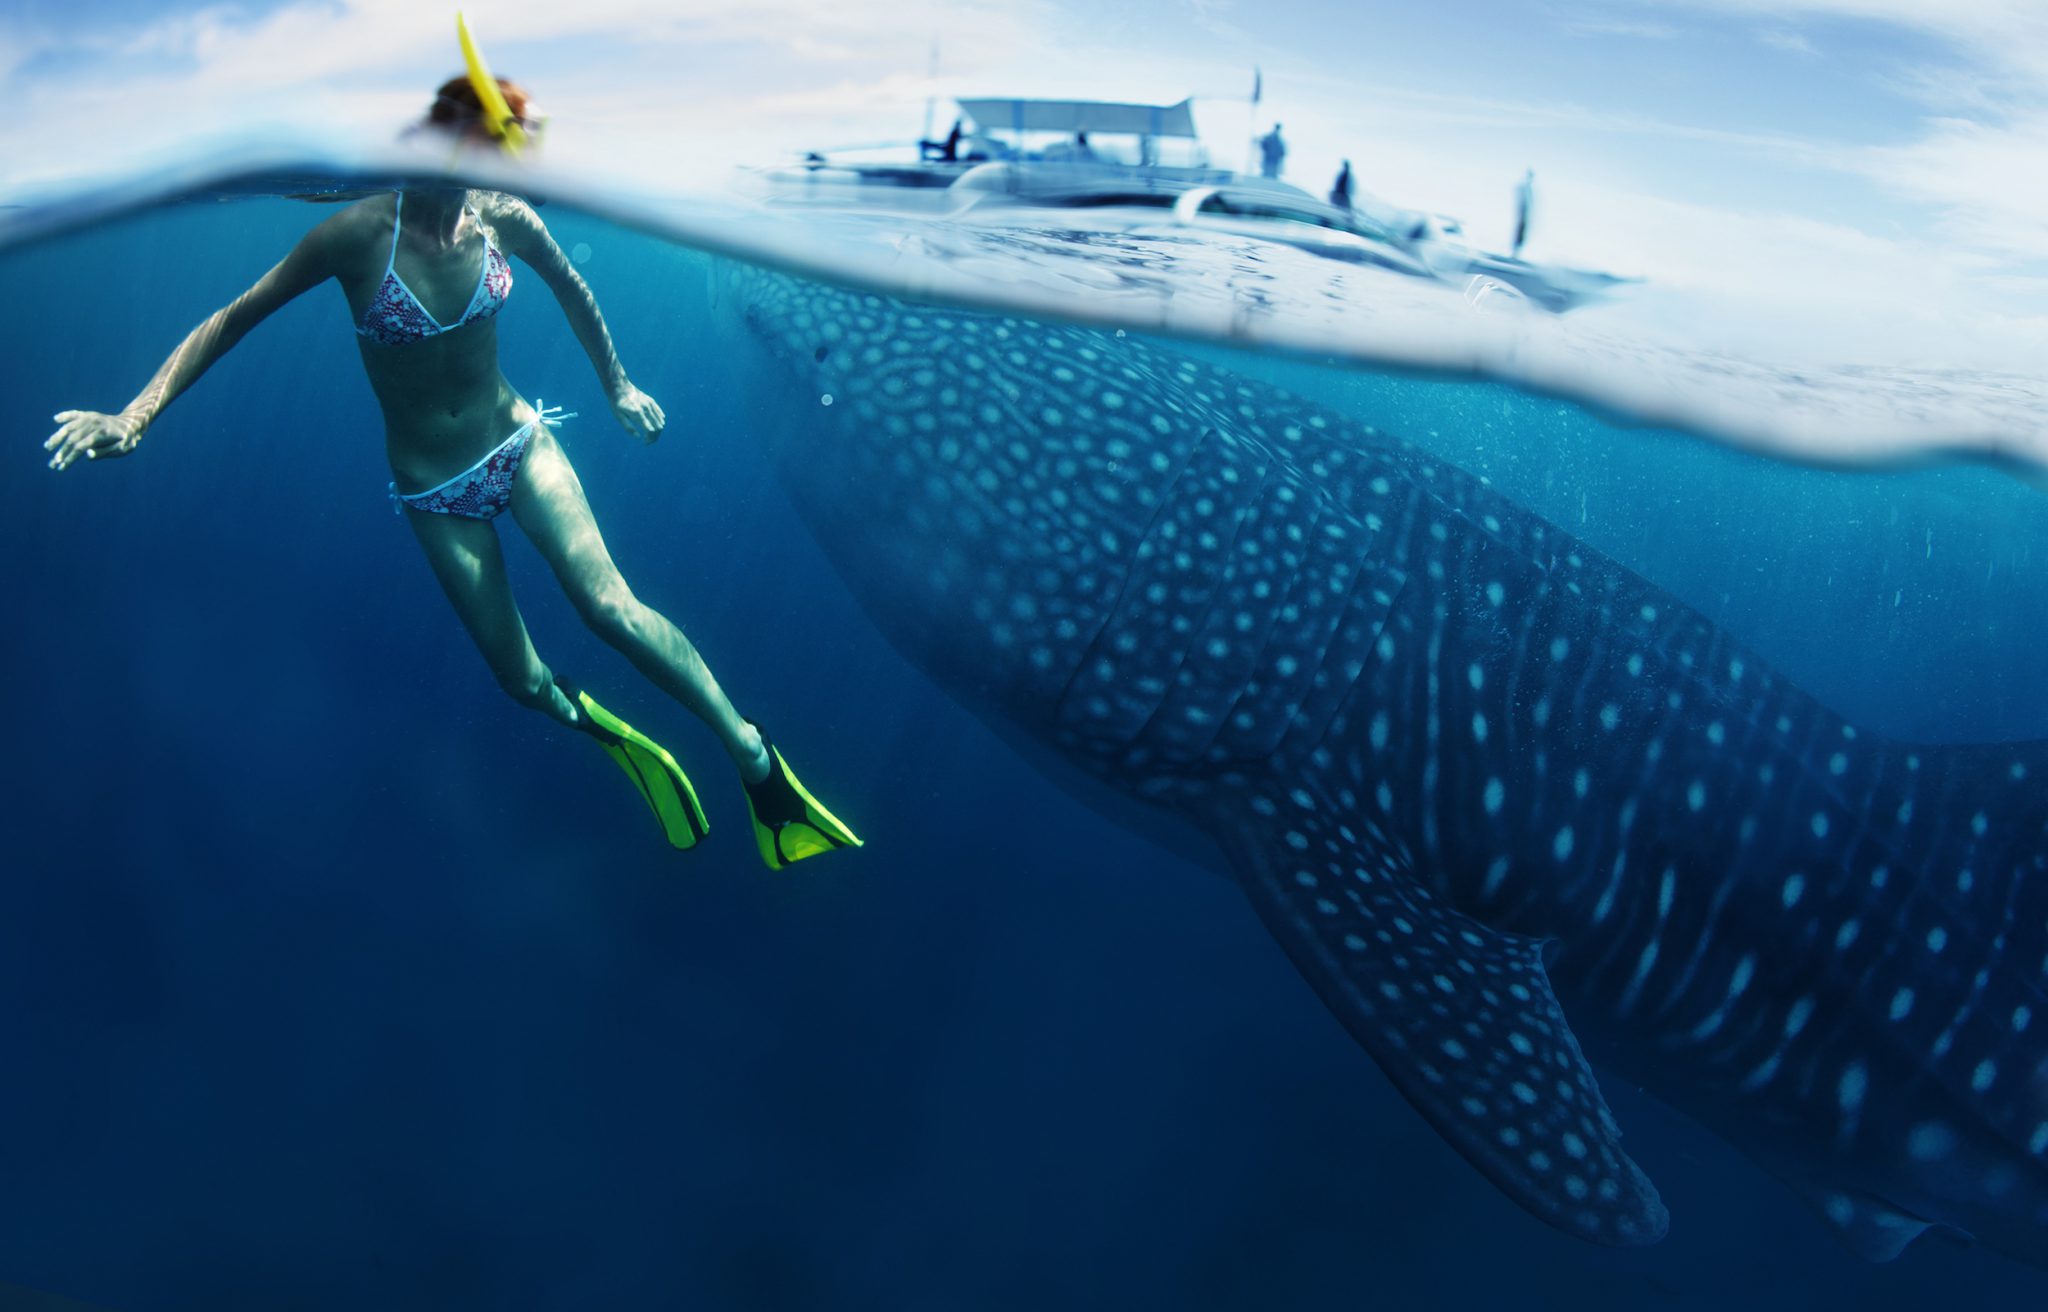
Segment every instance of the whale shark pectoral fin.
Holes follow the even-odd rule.
[[[1883,1263],[1895,1259],[1913,1240],[1934,1227],[1932,1223],[1914,1216],[1868,1193],[1800,1185],[1800,1189],[1836,1238],[1846,1249],[1869,1261]]]
[[[1283,783],[1234,797],[1208,812],[1209,824],[1269,929],[1322,998],[1400,1091],[1440,1134],[1509,1197],[1540,1219],[1581,1238],[1609,1245],[1648,1245],[1665,1235],[1669,1216],[1653,1184],[1620,1147],[1620,1133],[1548,983],[1538,941],[1491,930],[1439,900],[1415,876],[1408,854],[1370,823],[1303,785]]]

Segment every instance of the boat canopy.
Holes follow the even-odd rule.
[[[962,99],[957,102],[966,115],[985,131],[995,131],[1127,134],[1142,136],[1196,138],[1190,99],[1173,105],[1161,106],[1110,102],[1016,99]]]

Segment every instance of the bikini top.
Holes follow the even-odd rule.
[[[478,285],[467,308],[456,322],[443,325],[430,314],[394,269],[404,197],[400,192],[395,206],[391,254],[384,277],[355,330],[361,335],[385,345],[413,344],[496,315],[508,298],[512,280],[509,263],[484,231],[484,257]]]

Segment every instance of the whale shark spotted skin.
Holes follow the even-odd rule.
[[[1133,337],[899,302],[740,268],[725,286],[748,325],[763,438],[797,509],[886,637],[965,706],[1096,787],[1214,844],[1284,951],[1412,1105],[1503,1192],[1543,1221],[1597,1243],[1647,1244],[1666,1233],[1666,1208],[1623,1144],[1587,1057],[1698,1119],[1801,1192],[1845,1244],[1882,1260],[1936,1224],[2048,1266],[2048,792],[2043,746],[1917,747],[1885,740],[1834,715],[1688,607],[1428,453],[1266,386]]]

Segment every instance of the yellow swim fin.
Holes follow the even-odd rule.
[[[764,730],[760,733],[770,761],[770,773],[761,783],[744,785],[759,851],[764,862],[770,869],[781,869],[796,861],[841,848],[863,846],[863,841],[818,801],[794,776]]]
[[[579,727],[592,736],[631,779],[658,819],[670,844],[678,849],[691,849],[708,834],[708,821],[690,781],[668,751],[599,705],[588,694],[558,683],[580,712]]]

